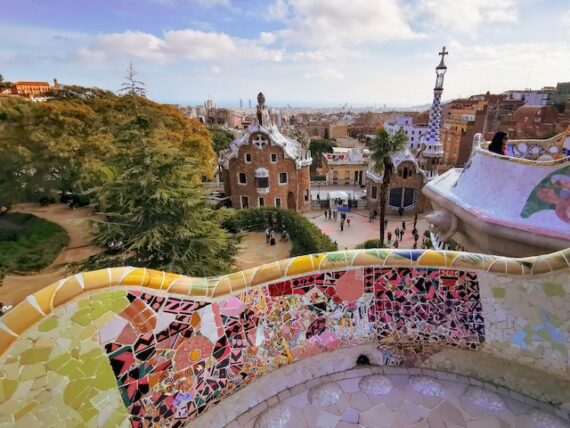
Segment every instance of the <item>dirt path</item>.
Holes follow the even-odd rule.
[[[280,234],[276,234],[276,245],[270,246],[265,243],[265,236],[264,232],[248,232],[242,239],[240,245],[240,249],[236,258],[236,267],[233,271],[239,271],[271,262],[289,258],[289,255],[292,245],[290,241],[284,242],[280,242]]]
[[[0,288],[0,303],[14,305],[23,300],[28,296],[54,282],[71,274],[71,272],[61,265],[67,263],[81,261],[100,251],[98,247],[91,245],[89,241],[89,228],[88,220],[93,218],[89,208],[70,209],[64,204],[56,204],[44,207],[33,204],[21,204],[13,207],[12,211],[32,214],[58,224],[66,230],[69,236],[69,245],[60,252],[58,256],[52,264],[38,273],[29,275],[9,275],[4,278],[3,284]]]

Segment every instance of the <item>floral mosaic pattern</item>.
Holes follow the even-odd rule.
[[[484,324],[476,274],[461,271],[409,268],[361,268],[354,270],[320,273],[274,283],[212,303],[201,302],[132,291],[126,294],[130,304],[101,330],[101,338],[117,380],[118,386],[134,427],[145,427],[158,420],[162,426],[180,426],[199,415],[228,394],[256,379],[265,372],[319,353],[377,340],[398,364],[413,364],[434,352],[443,345],[475,349],[484,339]]]
[[[566,166],[555,171],[543,179],[534,189],[528,199],[522,211],[521,216],[525,218],[529,217],[536,212],[543,210],[554,210],[557,216],[563,221],[570,224],[570,166]]]

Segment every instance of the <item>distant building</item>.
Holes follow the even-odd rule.
[[[14,82],[10,88],[9,94],[21,96],[29,98],[33,98],[40,97],[44,96],[44,94],[52,89],[59,89],[59,84],[57,80],[58,79],[54,79],[54,84],[52,87],[48,82],[34,81],[22,81]]]
[[[333,185],[341,184],[345,185],[364,186],[366,182],[366,173],[370,159],[370,150],[361,148],[352,148],[334,147],[332,153],[323,153],[323,173],[326,177],[326,184]]]
[[[252,103],[251,99],[249,100],[248,101],[248,106],[250,110],[252,107]]]
[[[239,101],[239,108],[242,109],[243,107],[243,101],[241,98]]]
[[[525,105],[538,105],[540,106],[550,104],[550,99],[551,95],[555,92],[555,88],[544,88],[544,90],[510,90],[502,93],[507,96],[507,99],[514,100],[518,100],[523,101]]]
[[[288,208],[303,212],[311,209],[310,181],[310,167],[312,160],[310,152],[304,149],[298,141],[284,136],[273,121],[266,106],[263,94],[259,92],[258,99],[257,116],[240,138],[232,142],[229,149],[221,152],[219,162],[221,167],[225,193],[230,197],[233,208],[263,207],[263,206]]]
[[[436,82],[433,101],[429,114],[429,124],[415,156],[408,147],[392,156],[392,162],[394,167],[390,180],[390,185],[388,193],[387,209],[395,213],[403,211],[420,213],[426,211],[430,206],[427,198],[423,195],[421,190],[428,181],[438,176],[438,167],[443,151],[439,133],[441,125],[441,97],[443,90],[444,76],[447,70],[444,60],[444,56],[449,53],[444,48],[440,54],[442,59],[436,69]],[[380,189],[383,179],[383,171],[376,170],[374,162],[370,161],[366,175],[368,179],[367,186],[368,208],[379,210],[380,196]],[[408,124],[402,115],[403,126],[413,126],[412,122]]]
[[[420,145],[420,141],[424,139],[427,134],[428,127],[426,123],[415,123],[413,116],[403,115],[398,115],[395,122],[384,123],[384,127],[388,132],[395,133],[401,129],[402,129],[405,134],[408,138],[408,147],[414,152],[418,150]]]
[[[525,105],[518,108],[514,113],[510,119],[504,120],[501,124],[501,129],[507,132],[512,139],[534,139],[549,138],[560,132],[558,111],[553,106]]]

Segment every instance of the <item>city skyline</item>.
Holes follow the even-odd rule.
[[[92,2],[60,0],[47,3],[36,0],[1,0],[0,34],[5,41],[0,49],[3,67],[0,71],[6,80],[50,80],[55,77],[64,84],[77,84],[115,90],[119,88],[129,62],[133,61],[141,79],[147,84],[149,97],[160,102],[198,104],[210,97],[222,106],[235,106],[263,91],[271,106],[336,106],[347,103],[354,106],[414,106],[429,104],[438,52],[444,44],[450,52],[444,100],[479,93],[529,88],[536,89],[569,79],[570,3],[564,0],[550,1],[546,10],[538,0],[474,0],[452,1],[415,0],[355,1],[350,3],[334,0],[275,0],[271,2],[226,0],[144,0],[135,4],[130,0]]]

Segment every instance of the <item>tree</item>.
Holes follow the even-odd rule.
[[[232,133],[221,128],[212,126],[208,128],[209,131],[212,137],[212,144],[213,148],[219,157],[220,152],[229,148],[230,145],[234,138]]]
[[[145,83],[135,78],[138,73],[135,69],[133,63],[131,61],[127,70],[127,76],[125,76],[125,81],[123,82],[119,91],[120,94],[127,95],[135,96],[146,97],[146,87]]]
[[[382,128],[376,132],[375,138],[370,143],[370,148],[372,152],[371,158],[373,162],[374,168],[377,173],[382,172],[382,183],[380,189],[380,244],[384,247],[385,225],[385,217],[386,199],[394,166],[392,160],[393,155],[405,149],[407,141],[407,137],[401,128],[397,133],[392,134]]]
[[[108,220],[95,224],[95,244],[108,247],[110,243],[120,244],[119,254],[106,253],[96,256],[90,261],[91,265],[121,265],[128,264],[199,276],[218,274],[229,270],[236,251],[236,240],[219,226],[219,212],[211,209],[205,197],[195,159],[189,158],[175,147],[157,143],[136,129],[125,137],[134,141],[130,155],[116,158],[116,170],[121,171],[116,179],[107,183],[96,191],[98,208]]]
[[[336,145],[335,141],[328,139],[321,139],[319,140],[311,140],[309,144],[309,148],[313,161],[311,165],[311,169],[314,173],[318,168],[322,166],[322,153],[331,153]]]

